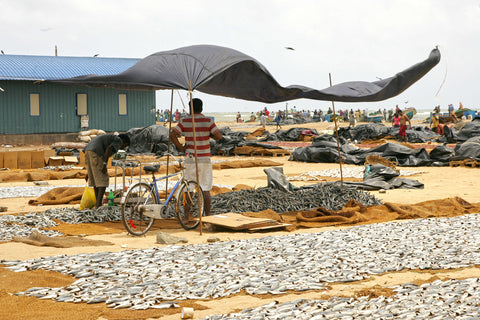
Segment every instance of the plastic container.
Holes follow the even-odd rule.
[[[108,206],[114,206],[114,195],[112,190],[110,190],[108,196]]]

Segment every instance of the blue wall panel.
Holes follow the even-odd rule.
[[[76,98],[77,93],[87,93],[87,107],[89,119],[89,128],[104,130],[108,132],[117,131],[126,131],[131,128],[155,124],[155,116],[151,109],[155,110],[155,91],[139,91],[67,86],[43,82],[35,84],[29,81],[0,81],[0,86],[4,91],[0,91],[0,134],[63,133],[76,132],[80,131],[80,118],[77,114],[76,107],[77,103]],[[40,116],[30,116],[30,93],[38,93],[40,97]],[[127,115],[119,115],[119,100],[118,96],[121,92],[127,95]]]

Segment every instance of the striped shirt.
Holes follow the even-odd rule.
[[[212,119],[206,117],[200,113],[195,113],[195,131],[196,135],[197,155],[199,157],[208,157],[211,155],[210,144],[210,135],[219,130],[215,123],[214,123]],[[187,116],[189,117],[182,118],[174,129],[180,134],[185,136],[185,139],[187,147],[186,152],[185,150],[186,155],[195,155],[193,133],[192,116]]]

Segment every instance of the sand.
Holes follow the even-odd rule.
[[[48,319],[179,319],[181,309],[136,311],[126,310],[111,310],[103,304],[96,305],[61,303],[29,297],[17,297],[10,294],[36,286],[64,286],[74,281],[72,277],[42,270],[14,273],[0,267],[0,318],[17,319],[35,318]],[[428,271],[410,270],[379,275],[363,281],[332,285],[328,291],[314,291],[298,293],[291,292],[281,296],[251,296],[241,294],[224,299],[208,301],[189,301],[180,303],[182,307],[189,306],[195,308],[195,318],[201,318],[213,314],[232,312],[251,307],[259,306],[275,300],[283,302],[301,298],[323,298],[337,295],[350,296],[357,294],[376,296],[389,293],[387,286],[409,282],[422,283],[439,279],[480,277],[480,268],[471,267],[457,270],[432,270]],[[477,181],[480,176],[480,169],[460,167],[425,167],[405,168],[401,170],[420,171],[422,172],[408,177],[424,183],[424,189],[399,189],[389,190],[385,193],[370,192],[385,202],[412,204],[424,201],[457,197],[473,203],[479,202]],[[103,226],[107,234],[89,235],[86,239],[108,241],[114,245],[65,248],[39,247],[17,242],[8,242],[0,243],[0,260],[26,259],[63,254],[68,255],[89,252],[118,251],[156,246],[156,230],[143,237],[131,237],[120,226]],[[335,227],[302,229],[290,232],[284,231],[276,231],[260,233],[226,232],[204,232],[201,236],[199,230],[185,231],[177,227],[161,231],[187,238],[190,244],[204,243],[213,233],[222,241],[306,232],[318,232]],[[254,187],[266,187],[267,179],[262,167],[214,170],[214,184],[229,186],[244,184]],[[269,157],[267,159],[282,162],[285,176],[293,176],[310,171],[338,168],[338,164],[319,164],[288,161],[288,157]],[[0,199],[0,206],[8,207],[6,214],[23,212],[42,211],[52,207],[65,207],[69,205],[45,206],[36,207],[28,205],[29,198]],[[253,131],[258,128],[258,124],[238,124],[229,122],[216,124],[220,126],[229,126],[234,130]],[[309,123],[282,128],[299,127],[313,128],[320,131],[333,129],[333,123]],[[86,185],[82,178],[48,182],[52,185]],[[247,157],[213,157],[213,161],[231,160],[236,159],[247,161]],[[30,182],[0,183],[0,187],[19,185],[34,185],[31,181]],[[295,181],[294,185],[302,185],[316,183]],[[21,146],[21,148],[38,148],[46,146]],[[276,126],[267,126],[267,130],[274,132]],[[340,126],[347,125],[341,122]]]

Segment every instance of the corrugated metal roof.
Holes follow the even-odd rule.
[[[0,80],[51,80],[67,78],[90,74],[105,75],[117,74],[126,70],[135,64],[140,59],[126,58],[81,57],[53,56],[6,55],[0,55]]]

